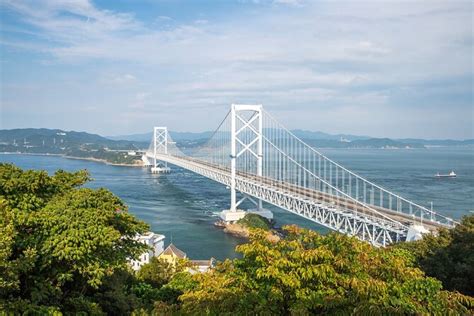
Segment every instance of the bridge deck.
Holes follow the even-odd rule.
[[[273,179],[242,172],[237,172],[236,176],[242,180],[260,183],[271,188],[275,191],[282,192],[297,198],[323,204],[345,210],[355,213],[364,214],[371,217],[375,217],[384,220],[391,220],[409,226],[415,223],[420,223],[420,219],[409,214],[398,212],[378,206],[364,203],[360,201],[356,201],[343,196],[338,196],[317,190],[302,187],[282,181],[277,181]],[[171,163],[176,159],[185,162],[189,162],[200,165],[216,172],[227,174],[230,178],[230,169],[196,159],[187,157],[168,156],[160,155],[160,158]],[[440,223],[426,219],[422,223],[425,228],[431,231],[435,231],[446,226]]]

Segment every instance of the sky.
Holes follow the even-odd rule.
[[[239,0],[0,0],[0,129],[40,127],[93,132],[103,135],[121,135],[150,132],[153,126],[168,126],[170,130],[195,132],[215,129],[227,113],[232,103],[260,104],[287,128],[394,138],[444,138],[461,139],[474,138],[473,71],[473,3],[469,1],[365,1]]]

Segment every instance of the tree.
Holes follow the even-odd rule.
[[[395,247],[409,250],[415,255],[416,261],[420,268],[428,275],[437,278],[442,282],[445,289],[458,291],[466,295],[474,296],[474,214],[463,218],[461,223],[452,229],[441,229],[437,235],[426,235],[423,239],[413,242],[397,244]]]
[[[159,288],[165,284],[168,283],[174,273],[174,267],[169,263],[156,257],[151,257],[150,262],[142,266],[140,270],[138,271],[137,275],[139,279],[153,286],[154,287]]]
[[[158,294],[158,300],[170,306],[174,305],[178,306],[180,305],[179,296],[186,292],[193,290],[198,284],[193,278],[192,274],[188,272],[183,271],[181,272],[175,273],[169,282],[159,289]]]
[[[72,313],[80,311],[95,313],[101,312],[100,303],[94,300],[95,295],[106,278],[121,270],[127,269],[128,258],[137,258],[147,247],[134,239],[136,234],[145,232],[149,226],[130,215],[121,200],[106,189],[95,190],[79,187],[90,179],[88,173],[84,171],[72,173],[57,171],[53,177],[42,171],[24,171],[10,164],[0,164],[0,306],[9,311],[17,313],[55,308]]]
[[[180,298],[183,312],[191,314],[229,315],[234,314],[394,314],[433,314],[466,313],[473,299],[443,290],[440,282],[433,278],[426,277],[423,272],[414,266],[414,258],[408,251],[401,249],[384,249],[376,248],[355,238],[333,233],[324,236],[312,231],[291,226],[283,228],[287,234],[285,238],[278,241],[268,238],[268,234],[262,230],[253,231],[248,244],[238,246],[237,250],[243,254],[243,258],[225,261],[213,272],[194,276],[198,284],[194,289],[184,293]]]
[[[271,228],[271,224],[269,220],[268,219],[257,214],[249,213],[247,213],[244,217],[238,220],[237,223],[245,227],[250,228],[258,228],[266,230],[270,230]]]

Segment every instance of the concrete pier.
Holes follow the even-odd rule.
[[[242,210],[230,211],[232,210],[223,210],[219,215],[222,220],[227,223],[232,223],[237,221],[240,219],[245,217],[245,215],[250,213],[259,215],[269,220],[273,220],[273,214],[270,210],[261,208],[263,209],[250,209],[246,211]]]
[[[151,173],[155,174],[164,173],[170,173],[171,171],[172,170],[168,167],[153,167],[149,170],[151,170]]]
[[[246,211],[242,210],[230,211],[232,210],[223,210],[219,215],[222,220],[227,223],[231,223],[235,222],[244,217],[247,213]]]

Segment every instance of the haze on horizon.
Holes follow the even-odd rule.
[[[154,125],[167,125],[170,130],[196,132],[215,129],[227,112],[231,103],[260,103],[287,128],[391,138],[474,139],[473,74],[473,5],[471,1],[386,1],[382,2],[277,0],[180,1],[82,0],[1,0],[0,5],[0,129],[39,127],[84,131],[107,135],[123,135],[150,132]]]

